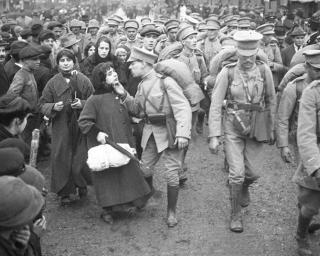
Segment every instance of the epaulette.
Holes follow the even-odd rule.
[[[308,87],[311,88],[319,87],[320,85],[320,80],[316,80],[312,82],[311,82]]]
[[[238,62],[233,62],[231,63],[230,63],[226,65],[225,66],[225,67],[230,68],[235,67],[237,63]]]

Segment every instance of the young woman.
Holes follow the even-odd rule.
[[[81,73],[75,71],[74,68],[76,61],[76,57],[72,51],[65,49],[59,52],[57,56],[57,61],[59,73],[52,78],[47,84],[40,99],[41,109],[42,113],[47,116],[52,118],[52,150],[51,154],[52,174],[52,180],[51,185],[53,192],[57,193],[60,197],[62,204],[67,204],[72,202],[70,195],[75,194],[78,187],[79,197],[86,195],[86,177],[89,177],[85,171],[86,151],[85,141],[80,132],[77,121],[78,118],[87,98],[93,93],[94,89],[89,79]]]
[[[110,72],[110,76],[117,76],[110,64],[106,63],[101,63],[93,69],[93,83],[95,90],[94,94],[88,99],[79,119],[79,125],[81,130],[87,137],[87,143],[89,148],[106,143],[105,136],[107,136],[113,141],[117,143],[128,143],[133,149],[135,144],[133,138],[129,115],[125,107],[120,103],[120,99],[114,94],[112,85],[108,81],[108,76],[106,76],[106,71]],[[138,165],[131,160],[128,164],[121,167],[114,168],[110,168],[97,172],[92,172],[93,183],[98,201],[103,210],[101,216],[104,221],[108,223],[112,223],[112,213],[115,211],[132,211],[136,207],[143,206],[148,198],[150,191],[148,184],[145,181],[142,173]]]

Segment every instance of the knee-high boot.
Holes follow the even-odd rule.
[[[178,222],[177,219],[176,214],[176,210],[178,198],[179,190],[179,186],[169,186],[168,184],[167,189],[167,223],[168,227],[172,227],[176,226]]]
[[[145,179],[150,188],[151,191],[150,196],[150,197],[154,194],[155,190],[153,186],[153,176],[148,176],[150,177],[145,177]]]
[[[298,221],[298,225],[296,237],[297,242],[298,246],[298,255],[301,256],[311,256],[313,255],[311,250],[310,247],[308,239],[308,231],[309,225],[312,219],[313,218],[304,217],[300,211]]]
[[[230,230],[238,233],[243,232],[242,216],[240,203],[242,190],[242,184],[230,184],[230,195],[231,207],[231,211]]]

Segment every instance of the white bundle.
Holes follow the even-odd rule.
[[[113,167],[119,167],[128,164],[130,160],[130,158],[108,144],[104,144],[104,145],[95,146],[88,150],[88,156],[87,163],[89,167],[92,171],[101,171],[108,168]],[[135,149],[131,148],[129,144],[126,144],[118,143],[118,145],[125,149],[132,154],[135,154]]]

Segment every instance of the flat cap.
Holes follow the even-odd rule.
[[[36,23],[32,25],[31,28],[31,32],[33,36],[38,36],[42,30],[43,29],[43,25],[39,23]]]
[[[240,55],[247,56],[251,56],[257,53],[258,49],[258,45],[263,36],[259,33],[254,31],[248,30],[244,30],[240,31],[237,31],[233,36],[234,39],[237,43],[237,50]]]
[[[113,26],[119,26],[120,22],[119,19],[118,19],[114,17],[110,17],[110,19],[109,17],[107,23],[110,27],[110,25]]]
[[[206,21],[206,29],[209,30],[219,30],[221,26],[220,22],[217,19],[213,18],[208,18]]]
[[[98,21],[94,19],[90,19],[92,20],[89,20],[88,27],[88,29],[93,28],[99,28],[100,26],[100,25]]]
[[[306,32],[301,28],[302,27],[296,26],[290,34],[292,37],[297,36],[305,36]]]
[[[256,28],[256,31],[261,34],[264,35],[273,35],[274,33],[274,25],[270,23],[266,23],[268,24],[264,24]]]
[[[0,40],[0,47],[7,46],[10,44],[6,41],[2,40]]]
[[[15,95],[10,94],[6,94],[0,97],[0,114],[10,114],[15,112],[19,112],[30,111],[30,106],[28,102],[24,99],[20,97],[16,97]]]
[[[11,44],[10,48],[10,52],[8,53],[13,54],[17,54],[21,51],[20,50],[29,45],[27,42],[23,41],[15,41]]]
[[[189,36],[192,35],[196,35],[197,33],[198,32],[193,29],[193,26],[187,25],[182,27],[181,27],[179,31],[177,33],[177,40],[180,41],[184,40],[185,39]]]
[[[307,63],[314,67],[318,69],[320,69],[320,50],[315,50],[309,49],[311,50],[305,50],[303,53],[303,54],[305,57]]]
[[[126,29],[130,28],[133,28],[138,30],[139,28],[139,23],[134,19],[130,19],[124,22],[124,28]]]
[[[147,23],[149,24],[144,24],[140,32],[140,35],[144,37],[145,36],[149,34],[154,34],[158,36],[161,34],[159,30],[156,27],[154,23]]]
[[[169,31],[171,29],[178,28],[180,23],[179,20],[175,19],[171,19],[169,20],[164,24],[167,31]]]
[[[143,61],[147,63],[152,64],[152,65],[156,63],[158,56],[149,51],[146,50],[141,48],[133,47],[131,51],[131,54],[128,60],[128,62],[137,61]]]
[[[56,27],[58,27],[62,28],[63,26],[60,22],[56,21],[51,21],[53,22],[49,22],[47,26],[47,29],[52,30]]]
[[[15,147],[7,147],[5,148],[0,148],[0,160],[1,164],[0,171],[0,176],[7,175],[14,176],[18,176],[22,174],[25,170],[25,161],[23,153],[17,148]]]
[[[206,23],[204,22],[200,22],[198,25],[198,31],[201,32],[208,30],[207,29]]]
[[[40,48],[40,47],[31,46],[27,46],[20,50],[19,54],[19,58],[23,60],[24,59],[31,59],[40,58],[40,57],[43,53]]]
[[[39,41],[41,42],[47,39],[51,38],[55,40],[55,36],[53,32],[50,30],[42,30],[39,35]]]
[[[151,23],[151,18],[147,17],[142,17],[140,21],[141,23],[141,25],[148,24],[146,23]]]

